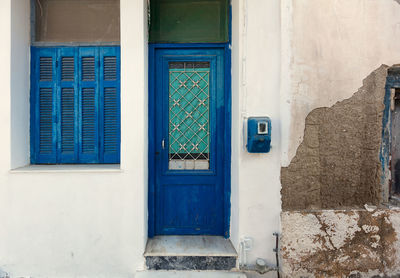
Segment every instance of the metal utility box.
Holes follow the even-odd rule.
[[[271,146],[271,121],[269,117],[249,117],[247,121],[247,151],[250,153],[269,153]]]

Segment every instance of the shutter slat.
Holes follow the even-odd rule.
[[[95,92],[95,88],[83,88],[82,91],[82,148],[82,153],[92,153],[96,151],[96,142],[97,142],[96,138],[97,134],[96,129],[96,106],[95,99],[96,101]]]
[[[120,47],[103,47],[101,50],[101,62],[102,66],[101,81],[101,108],[102,115],[101,130],[102,146],[101,150],[103,155],[102,160],[103,163],[120,163]]]
[[[107,81],[116,81],[117,75],[117,58],[114,56],[110,56],[112,57],[104,57],[104,80]]]
[[[100,163],[99,146],[99,92],[100,72],[99,53],[99,47],[83,47],[79,49],[79,73],[80,77],[79,102],[79,133],[79,159],[81,163]]]
[[[119,111],[118,107],[117,90],[116,88],[105,88],[104,91],[104,151],[105,153],[110,152],[114,152],[118,151],[119,139],[118,132],[119,134],[119,119],[118,115]]]
[[[62,57],[61,62],[61,81],[74,81],[75,69],[75,64],[74,57]]]
[[[56,49],[52,48],[32,48],[31,57],[32,57],[31,90],[31,135],[31,164],[49,164],[56,163],[56,135],[57,129],[56,120],[56,80]]]
[[[57,137],[58,146],[57,163],[79,163],[78,154],[78,113],[79,112],[78,105],[79,101],[78,94],[78,86],[79,82],[78,73],[78,66],[79,62],[77,52],[78,54],[78,49],[74,47],[63,47],[58,49],[58,55],[59,67],[57,72],[59,81],[58,86],[58,91],[59,93],[57,106],[58,108],[58,117],[60,120],[58,124]]]
[[[96,77],[95,71],[96,73],[95,66],[95,57],[82,57],[82,81],[95,81]]]
[[[53,115],[52,117],[53,109],[53,92],[52,88],[40,88],[39,91],[39,154],[51,154],[53,151]]]
[[[75,114],[75,101],[74,88],[62,88],[61,93],[61,153],[74,153],[74,149],[75,141],[74,143],[75,133],[75,128],[74,124]]]
[[[53,58],[51,57],[40,57],[39,60],[39,71],[40,81],[48,81],[48,82],[53,80]]]

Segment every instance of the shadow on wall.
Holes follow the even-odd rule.
[[[9,273],[7,273],[1,269],[0,270],[0,278],[10,278],[8,274]]]
[[[350,98],[339,102],[328,108],[318,108],[314,110],[307,116],[305,125],[304,138],[289,166],[281,168],[282,200],[282,210],[321,209],[332,209],[354,207],[361,207],[365,204],[379,205],[382,201],[381,164],[379,155],[382,138],[382,121],[384,109],[385,88],[388,66],[383,65],[368,76],[363,82],[363,86]]]

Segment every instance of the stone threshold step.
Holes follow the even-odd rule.
[[[168,277],[175,278],[246,278],[245,274],[238,272],[215,271],[145,271],[143,272],[139,272],[135,274],[134,278],[170,278]]]
[[[236,257],[232,257],[200,256],[152,256],[150,257],[146,257],[146,266],[151,270],[232,270],[236,265]]]
[[[220,236],[156,236],[156,237],[149,239],[146,246],[146,250],[144,254],[145,257],[154,256],[198,256],[237,257],[237,253],[229,239],[226,239]]]
[[[148,240],[145,253],[146,263],[148,269],[153,270],[230,270],[236,267],[237,254],[230,240],[217,236],[158,236]]]

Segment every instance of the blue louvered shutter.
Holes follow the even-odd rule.
[[[70,47],[36,48],[32,47],[31,131],[31,164],[98,163],[120,163],[120,47]]]
[[[57,157],[56,150],[56,118],[56,100],[57,96],[56,87],[56,50],[51,48],[44,48],[40,49],[32,49],[32,78],[31,82],[32,86],[31,95],[31,109],[33,113],[31,115],[31,138],[32,142],[31,161],[33,163],[51,164],[56,162]]]
[[[78,105],[79,101],[78,94],[78,61],[77,54],[78,52],[76,48],[60,48],[58,51],[58,87],[57,85],[58,95],[57,110],[59,122],[57,127],[58,141],[58,156],[57,163],[78,163],[78,144],[79,140],[78,119]]]
[[[102,163],[120,163],[120,47],[104,47],[100,49],[100,122],[100,135]]]
[[[99,78],[99,53],[98,48],[92,47],[83,47],[79,49],[79,67],[80,89],[80,94],[79,105],[80,109],[79,122],[79,159],[81,163],[99,163],[99,121],[98,123],[99,115],[99,88],[98,84]]]

